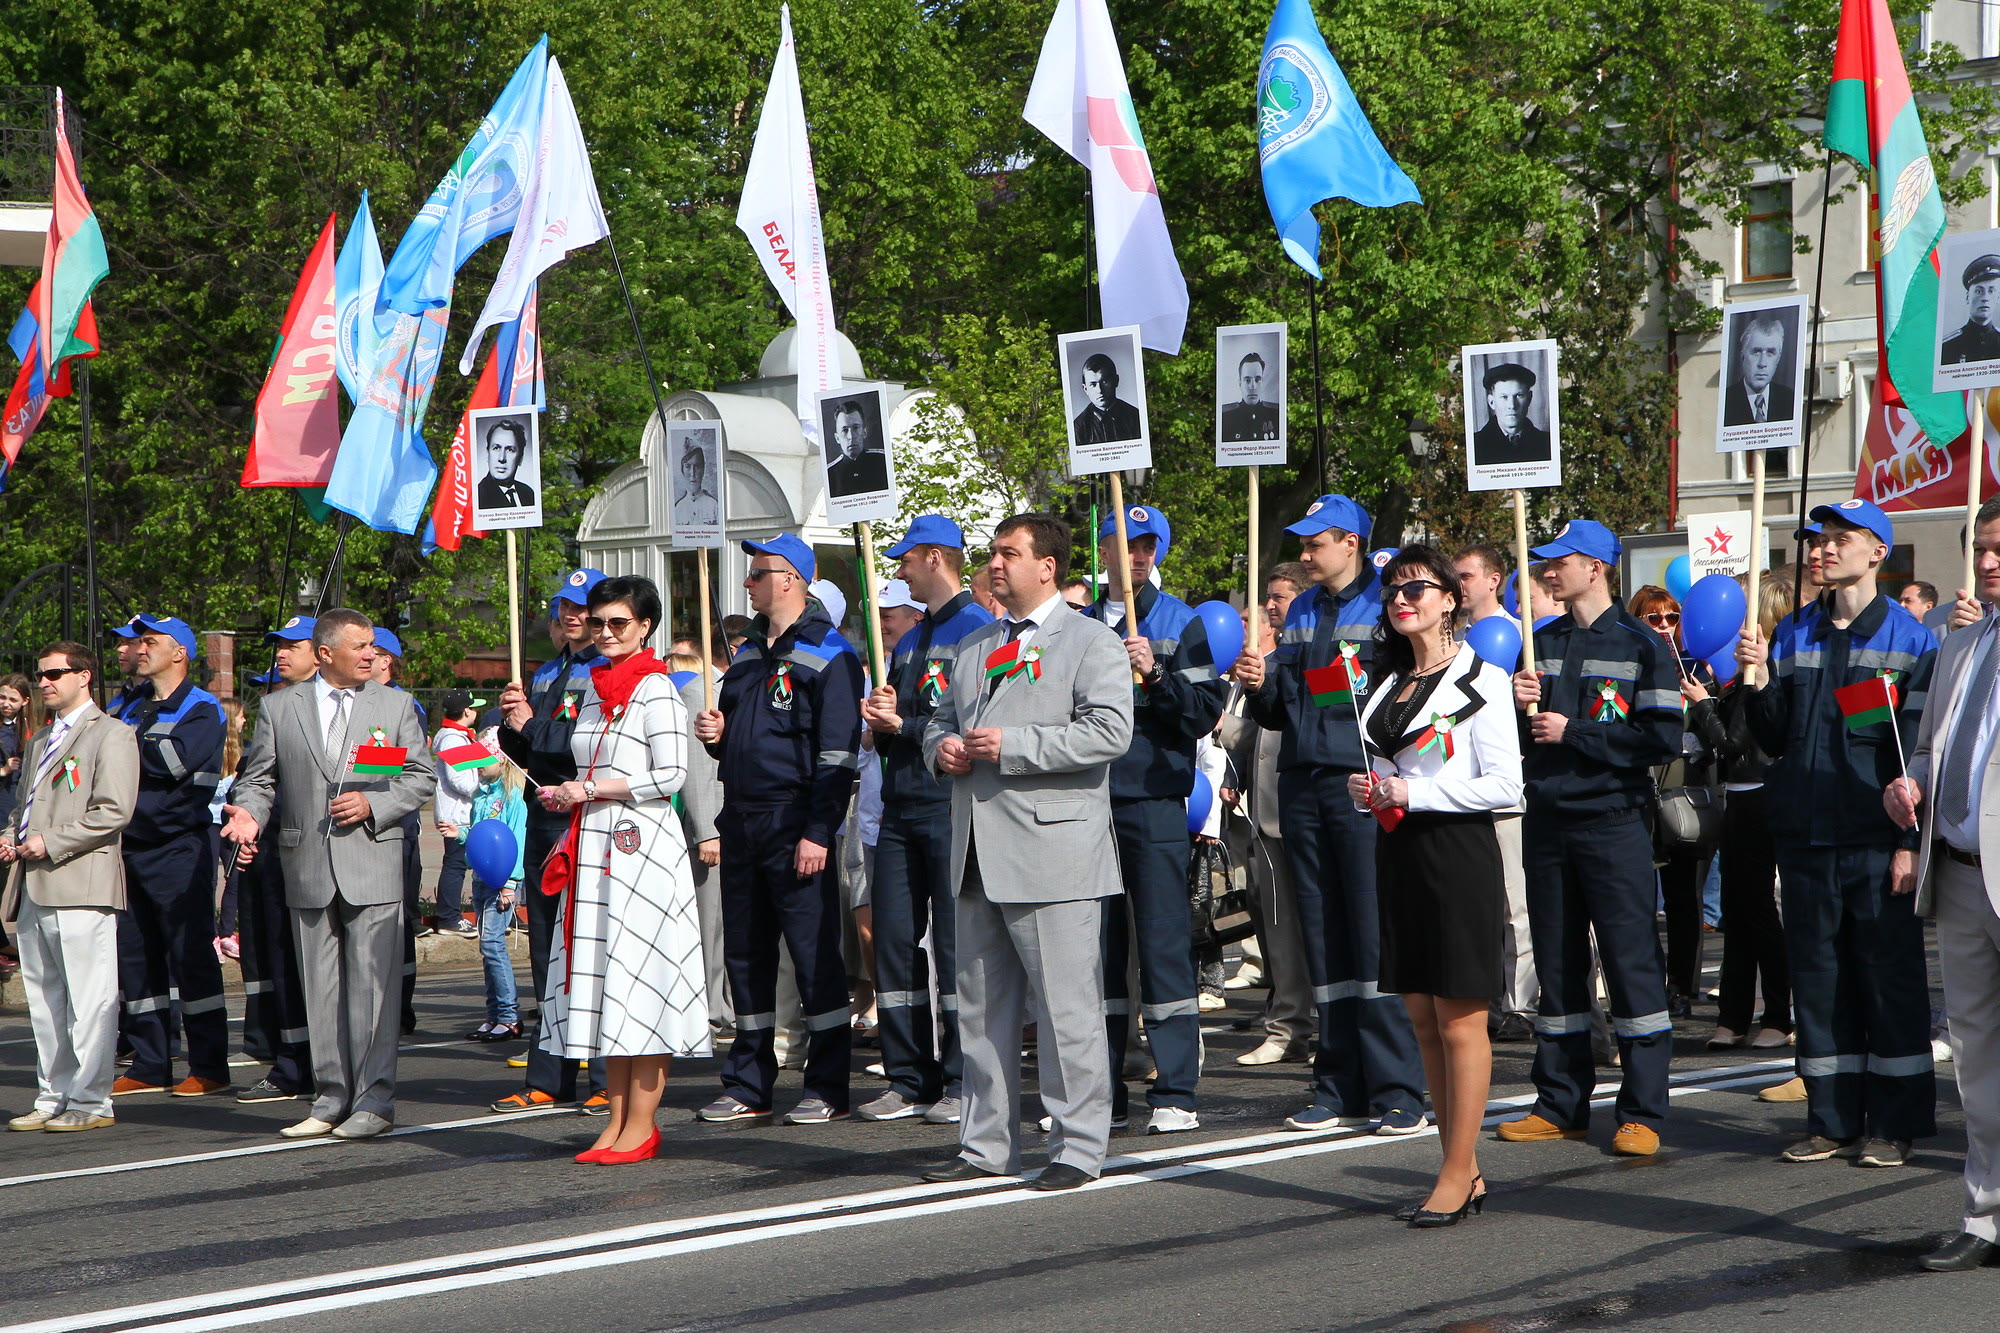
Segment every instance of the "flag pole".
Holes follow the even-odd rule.
[[[1324,423],[1323,418],[1323,393],[1320,356],[1319,303],[1320,278],[1313,278],[1309,291],[1311,356],[1312,360],[1316,479],[1314,493],[1329,484],[1327,478]]]
[[[1793,606],[1797,607],[1802,602],[1805,559],[1805,537],[1803,531],[1809,512],[1809,480],[1811,451],[1815,424],[1812,401],[1817,395],[1821,329],[1822,295],[1824,290],[1828,223],[1834,162],[1832,150],[1828,150],[1822,185],[1822,205],[1818,240],[1811,343],[1811,372],[1813,392],[1808,395],[1799,460],[1799,502],[1796,515]]]
[[[328,590],[332,587],[343,559],[346,540],[351,520],[351,516],[342,510],[337,526],[336,544],[316,599],[314,613],[315,619],[325,609]]]
[[[94,521],[93,452],[92,440],[91,379],[88,361],[81,361],[77,366],[80,419],[80,437],[83,505],[85,530],[86,609],[87,641],[95,652],[100,641],[101,626]],[[101,673],[93,673],[92,687],[98,702],[102,702],[105,683]],[[42,337],[49,336],[45,329]]]
[[[509,680],[516,682],[522,681],[522,646],[520,630],[520,614],[517,569],[518,551],[516,530],[510,527],[506,532],[506,581],[508,612],[508,636],[510,671]]]
[[[699,642],[702,661],[702,698],[704,711],[714,711],[713,654],[710,618],[710,603],[711,593],[707,546],[697,546],[694,552],[697,558],[699,611],[698,616],[700,635]]]
[[[1522,652],[1522,670],[1532,673],[1536,667],[1530,569],[1530,550],[1528,542],[1525,497],[1524,491],[1517,488],[1512,491],[1517,567],[1517,610],[1520,621]],[[1531,716],[1539,711],[1539,705],[1531,703],[1527,710]]]
[[[607,224],[605,238],[609,254],[621,291],[655,405],[656,412],[663,431],[668,423],[661,385],[653,367],[637,314],[635,305],[616,248],[614,239]]]
[[[873,583],[876,561],[872,522],[864,520],[856,524],[862,562],[861,585],[872,676],[871,687],[879,687],[887,682],[886,670],[879,618],[876,606],[876,594]]]
[[[1742,628],[1745,634],[1752,634],[1759,626],[1760,603],[1759,584],[1765,547],[1764,522],[1766,470],[1764,451],[1754,448],[1750,454],[1752,488],[1751,531],[1745,614]],[[1754,688],[1759,682],[1761,669],[1753,667],[1743,671],[1743,683]]]
[[[1964,594],[1969,599],[1976,598],[1975,567],[1975,527],[1980,506],[1983,475],[1986,465],[1984,435],[1983,388],[1966,391],[1965,404],[1968,434],[1967,500],[1964,530]]]

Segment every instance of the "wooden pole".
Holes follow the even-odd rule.
[[[1531,588],[1530,561],[1524,491],[1517,488],[1512,492],[1513,502],[1517,567],[1517,597],[1522,646],[1522,669],[1531,672],[1537,669],[1533,638],[1533,602]],[[1530,716],[1539,711],[1539,705],[1531,704],[1528,709]]]
[[[510,680],[517,683],[523,681],[517,565],[518,550],[516,529],[506,529],[506,582],[508,613],[508,638],[510,669]]]
[[[1963,587],[1968,598],[1976,597],[1975,568],[1975,528],[1981,501],[1981,489],[1986,463],[1984,437],[1983,390],[1968,390],[1965,399],[1968,434],[1968,465],[1967,498],[1964,538],[1964,574]]]
[[[1765,545],[1764,520],[1766,470],[1764,450],[1751,450],[1750,463],[1752,485],[1751,528],[1746,604],[1743,628],[1745,633],[1752,633],[1758,628],[1761,599],[1759,589]],[[1758,686],[1761,669],[1752,667],[1743,671],[1743,684],[1752,687]]]
[[[1259,465],[1251,464],[1248,470],[1247,577],[1246,614],[1254,616],[1261,601],[1258,554],[1259,500]]]
[[[872,523],[864,520],[858,524],[863,553],[862,590],[872,673],[871,686],[878,687],[886,682],[886,670],[879,618],[876,607],[876,592],[873,584],[876,568],[875,546],[872,533]]]
[[[710,616],[710,604],[711,594],[707,547],[697,547],[694,552],[697,558],[699,611],[698,616],[700,634],[699,641],[702,663],[701,668],[703,711],[714,711],[713,661]]]
[[[1115,546],[1115,567],[1112,573],[1112,586],[1117,589],[1126,609],[1127,637],[1137,637],[1140,633],[1139,617],[1131,582],[1127,525],[1121,473],[1114,470],[1108,474],[1114,520]],[[1144,679],[1135,669],[1132,676],[1136,685]]]

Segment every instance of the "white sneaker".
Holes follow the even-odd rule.
[[[39,1131],[58,1113],[37,1108],[22,1115],[9,1119],[8,1128],[13,1131]]]
[[[1110,1128],[1119,1129],[1127,1128],[1129,1124],[1129,1116],[1114,1115],[1110,1122]],[[1042,1133],[1047,1134],[1053,1131],[1053,1121],[1051,1116],[1042,1116],[1038,1122],[1038,1127]]]
[[[1931,1042],[1931,1047],[1934,1063],[1946,1063],[1954,1060],[1952,1047],[1949,1041],[1943,1038],[1934,1038]]]
[[[1207,992],[1202,992],[1198,997],[1198,1010],[1203,1013],[1217,1011],[1227,1008],[1227,1002],[1222,996]]]
[[[1261,1045],[1237,1057],[1235,1063],[1241,1066],[1255,1066],[1288,1062],[1302,1062],[1305,1058],[1304,1043],[1295,1043],[1281,1037],[1269,1036]]]
[[[1261,974],[1253,969],[1246,969],[1225,980],[1222,988],[1227,991],[1241,990],[1264,986],[1264,982]]]
[[[1183,1132],[1198,1129],[1200,1125],[1198,1114],[1191,1110],[1169,1106],[1164,1106],[1153,1109],[1146,1132],[1152,1134]]]
[[[1748,1044],[1754,1049],[1771,1049],[1787,1047],[1794,1043],[1792,1035],[1772,1028],[1761,1028]]]

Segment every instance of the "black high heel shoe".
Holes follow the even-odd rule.
[[[1487,1192],[1479,1187],[1483,1182],[1483,1177],[1475,1177],[1472,1190],[1458,1210],[1450,1213],[1428,1210],[1418,1205],[1406,1210],[1408,1223],[1415,1228],[1431,1229],[1456,1225],[1469,1211],[1476,1214],[1482,1214]],[[1405,1213],[1399,1213],[1398,1217],[1403,1218]]]

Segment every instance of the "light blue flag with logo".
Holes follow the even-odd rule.
[[[1370,208],[1422,201],[1416,186],[1387,153],[1320,34],[1309,0],[1279,0],[1269,28],[1257,82],[1260,163],[1266,200],[1285,252],[1317,279],[1320,228],[1311,208],[1327,198],[1345,197]]]
[[[352,403],[360,402],[379,350],[378,325],[381,321],[380,291],[384,270],[383,258],[371,212],[368,192],[364,189],[351,227],[337,259],[335,275],[336,369]]]

